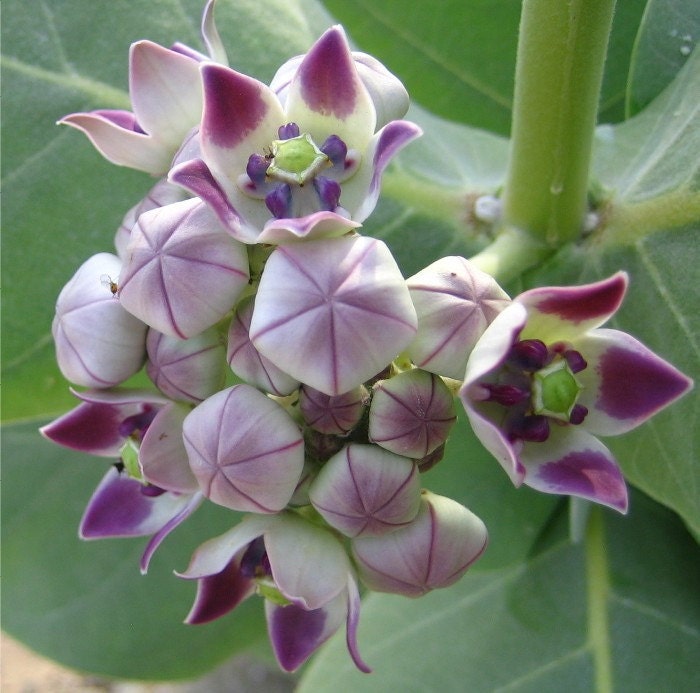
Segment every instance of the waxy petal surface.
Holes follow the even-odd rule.
[[[248,277],[248,262],[245,248],[229,237],[205,205],[196,198],[147,212],[141,216],[133,230],[128,250],[129,258],[122,271],[119,294],[122,303],[126,309],[160,332],[179,338],[191,337],[210,327],[226,315],[247,283]]]
[[[434,451],[446,441],[449,431],[456,421],[456,417],[452,393],[438,376],[418,368],[376,383],[369,414],[369,440],[394,453],[415,459],[422,459]]]
[[[282,510],[292,497],[303,468],[303,441],[297,425],[280,406],[251,386],[242,384],[224,390],[209,398],[193,410],[185,419],[183,433],[191,468],[206,496],[214,502],[235,510],[272,513]]]
[[[626,272],[619,272],[609,278],[592,284],[568,287],[541,287],[524,292],[515,299],[528,309],[528,320],[520,339],[538,339],[548,344],[560,341],[575,341],[577,337],[605,323],[619,309],[627,289],[628,279]]]
[[[187,132],[199,123],[202,112],[202,88],[198,62],[185,55],[146,40],[133,43],[130,50],[130,94],[133,110],[142,129],[164,144],[170,151],[170,159],[175,154]]]
[[[123,263],[116,256],[108,253],[100,253],[88,259],[78,270],[59,295],[56,306],[56,314],[52,327],[58,364],[64,376],[73,383],[88,387],[106,388],[119,384],[138,371],[144,362],[145,352],[146,326],[122,306],[112,293],[109,287],[104,285],[105,277],[119,278]]]
[[[585,424],[586,429],[597,435],[618,435],[639,426],[659,411],[669,405],[692,388],[692,380],[626,333],[609,329],[599,329],[577,340],[575,347],[587,357],[589,367],[577,375],[584,388],[578,401],[589,409]]]
[[[114,164],[131,168],[155,175],[163,175],[167,171],[177,148],[168,148],[151,136],[139,130],[135,130],[135,120],[132,114],[125,112],[121,115],[108,111],[97,111],[90,113],[77,113],[66,116],[57,122],[74,127],[84,133],[103,157]]]
[[[376,129],[376,116],[371,97],[360,79],[343,30],[339,25],[327,30],[315,43],[303,59],[291,83],[286,103],[287,121],[302,124],[304,131],[309,132],[315,141],[322,142],[330,135],[336,135],[352,148],[363,151]]]
[[[510,302],[509,297],[491,277],[478,269],[462,257],[452,256],[438,260],[408,279],[407,283],[418,315],[418,332],[408,351],[413,362],[422,369],[458,380],[463,380],[469,355],[486,328]]]
[[[417,467],[413,461],[371,445],[350,444],[327,461],[310,487],[309,496],[314,507],[331,526],[349,537],[377,535],[388,533],[408,524],[415,518],[420,506],[420,481]]]
[[[364,236],[323,240],[278,247],[269,258],[259,286],[250,331],[251,339],[260,352],[283,370],[302,382],[331,396],[347,392],[383,369],[412,340],[416,327],[415,312],[402,276],[388,248],[379,241]]]
[[[566,494],[581,497],[608,506],[625,514],[627,507],[627,491],[624,478],[611,452],[596,438],[586,431],[575,427],[568,427],[564,429],[554,429],[544,443],[525,443],[520,457],[526,469],[525,484],[545,493]]]
[[[453,500],[424,491],[421,508],[415,520],[408,526],[386,535],[375,537],[359,537],[352,541],[353,553],[356,559],[361,577],[367,586],[377,591],[388,592],[413,597],[418,597],[434,589],[446,587],[456,582],[485,550],[488,539],[486,528],[482,521],[470,511]]]

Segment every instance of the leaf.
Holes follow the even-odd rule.
[[[203,0],[136,2],[121,0],[107,3],[67,0],[60,2],[10,3],[3,13],[4,24],[2,66],[5,93],[9,95],[3,109],[4,271],[4,306],[2,321],[4,344],[4,420],[55,413],[66,406],[66,383],[53,363],[50,330],[56,296],[80,264],[92,254],[112,249],[114,234],[124,214],[144,196],[154,181],[144,174],[114,166],[103,160],[81,133],[54,124],[65,114],[99,108],[128,108],[127,77],[129,44],[145,37],[167,46],[177,40],[204,51],[198,32]],[[331,21],[313,0],[275,1],[262,4],[251,1],[218,0],[216,11],[217,23],[233,65],[266,81],[287,57],[305,50]]]
[[[443,0],[437,5],[429,3],[407,3],[400,0],[384,0],[380,3],[363,0],[325,0],[325,5],[344,24],[361,49],[377,56],[405,83],[413,100],[442,117],[501,134],[509,133],[518,31],[521,4],[505,0]],[[614,122],[623,118],[623,106],[630,51],[644,6],[644,0],[634,0],[619,4],[611,37],[601,102],[601,122]]]
[[[230,528],[240,515],[206,503],[165,541],[155,554],[148,575],[140,575],[138,565],[147,539],[118,539],[82,543],[77,536],[78,523],[90,495],[109,466],[109,461],[67,451],[40,438],[36,423],[5,426],[3,437],[3,476],[2,537],[4,566],[3,583],[3,629],[43,655],[75,668],[107,676],[146,679],[168,679],[192,677],[202,673],[229,657],[266,641],[261,601],[249,599],[233,614],[205,626],[187,626],[182,623],[195,596],[195,584],[173,576],[173,569],[184,570],[193,551],[201,542]]]
[[[695,654],[700,643],[700,597],[697,591],[700,561],[695,545],[673,515],[641,496],[634,497],[632,514],[626,519],[607,512],[583,545],[574,545],[560,536],[525,564],[484,572],[470,572],[455,586],[412,600],[390,595],[373,594],[363,603],[358,636],[363,657],[375,671],[367,676],[354,669],[341,637],[336,636],[306,671],[298,689],[300,693],[345,690],[358,692],[439,690],[480,692],[505,689],[518,691],[695,690],[700,683]]]
[[[672,80],[687,60],[697,42],[700,31],[700,5],[693,0],[649,0],[642,19],[631,57],[629,78],[626,97],[626,109],[628,117],[637,113],[659,95]]]

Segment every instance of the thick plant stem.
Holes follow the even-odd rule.
[[[614,0],[524,0],[517,57],[511,150],[504,194],[504,222],[521,229],[556,247],[576,239],[581,230],[586,211],[588,179],[592,142],[608,38],[613,16]]]

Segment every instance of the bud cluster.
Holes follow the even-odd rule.
[[[345,621],[350,654],[361,671],[368,671],[356,645],[360,581],[369,589],[415,597],[456,582],[487,547],[484,522],[460,504],[422,488],[422,473],[440,461],[455,417],[454,394],[457,386],[476,432],[500,459],[516,445],[539,438],[512,432],[538,415],[565,427],[599,420],[582,393],[595,391],[597,384],[585,380],[588,342],[579,348],[570,334],[550,351],[530,370],[518,360],[525,320],[495,280],[460,257],[445,257],[405,280],[387,245],[357,231],[376,204],[382,173],[398,150],[421,133],[418,127],[402,119],[409,102],[402,84],[372,57],[350,51],[342,28],[333,26],[304,54],[283,65],[269,86],[229,68],[213,22],[214,0],[208,1],[202,25],[209,57],[179,44],[167,49],[143,40],[130,53],[132,112],[102,111],[69,115],[62,121],[84,131],[106,158],[162,177],[141,202],[127,212],[115,238],[116,254],[99,253],[83,264],[58,297],[53,328],[58,364],[68,381],[88,389],[75,392],[81,404],[41,430],[46,437],[64,446],[110,458],[114,462],[88,504],[80,529],[82,537],[151,536],[140,566],[144,572],[158,544],[206,500],[247,515],[227,532],[202,544],[181,577],[197,581],[197,597],[187,620],[197,624],[222,616],[255,591],[264,598],[271,643],[282,668],[295,670]],[[579,489],[574,482],[543,490],[575,493],[621,507],[619,483],[612,499]],[[149,391],[121,387],[142,368],[153,386]],[[677,395],[687,384],[668,370]],[[516,458],[514,480],[519,484],[526,475]],[[505,313],[513,316],[515,328],[497,319]],[[507,325],[505,338],[488,326]],[[622,296],[616,279],[611,302]],[[546,445],[559,437],[538,436]]]

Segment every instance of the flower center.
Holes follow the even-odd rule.
[[[503,424],[511,441],[519,439],[534,442],[542,442],[548,439],[552,420],[559,425],[573,424],[577,425],[582,423],[589,411],[577,401],[584,387],[574,375],[587,367],[587,363],[580,353],[561,343],[548,346],[539,340],[521,340],[513,345],[504,364],[495,379],[481,385],[488,393],[487,401],[499,404],[507,410]]]
[[[267,176],[287,183],[302,185],[326,167],[330,158],[320,150],[307,133],[285,140],[273,140],[271,148],[271,154],[272,158],[267,169]]]
[[[330,135],[320,147],[314,141],[309,133],[301,133],[297,123],[289,123],[278,128],[278,139],[272,141],[270,147],[265,149],[264,154],[256,153],[249,157],[245,175],[239,177],[238,184],[242,191],[252,197],[263,200],[275,218],[296,218],[320,211],[336,211],[341,193],[340,183],[354,174],[360,161],[354,152],[349,154],[346,144],[336,135]]]
[[[582,388],[565,359],[561,358],[554,361],[548,366],[534,373],[532,385],[532,401],[534,412],[568,422]]]

